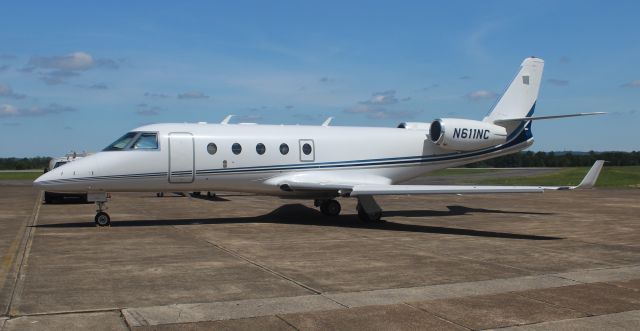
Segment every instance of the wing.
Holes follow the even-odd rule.
[[[540,193],[546,190],[568,190],[590,188],[594,186],[604,164],[604,160],[597,160],[578,186],[491,186],[469,185],[402,185],[380,184],[364,184],[335,182],[324,179],[321,181],[312,181],[311,178],[304,178],[304,181],[290,180],[284,180],[279,183],[279,187],[285,191],[332,191],[344,196],[383,195],[402,195],[425,194],[479,194],[502,193]]]

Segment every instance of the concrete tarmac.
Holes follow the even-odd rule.
[[[0,330],[152,330],[259,329],[263,330],[376,329],[474,330],[504,328],[516,330],[640,329],[640,190],[595,190],[550,192],[544,194],[388,197],[377,199],[385,211],[382,224],[364,224],[355,215],[355,199],[341,199],[344,214],[336,218],[325,218],[313,206],[312,201],[220,193],[214,198],[167,195],[160,199],[152,193],[114,194],[108,206],[113,226],[99,229],[92,223],[96,208],[91,204],[41,205],[42,194],[29,186],[0,184]]]

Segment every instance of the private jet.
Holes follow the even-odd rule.
[[[599,112],[533,117],[544,65],[543,59],[531,57],[523,61],[516,76],[486,117],[481,120],[442,118],[427,122],[405,122],[393,128],[331,126],[329,120],[319,126],[283,125],[229,124],[230,116],[218,124],[196,123],[171,123],[147,125],[128,132],[98,153],[51,170],[35,180],[34,185],[48,191],[65,192],[87,192],[88,200],[96,203],[97,209],[94,220],[97,226],[108,226],[112,223],[106,211],[107,192],[234,191],[312,200],[324,215],[335,217],[342,211],[338,198],[357,198],[357,214],[363,221],[372,222],[381,220],[382,210],[373,197],[381,195],[534,193],[549,190],[569,190],[593,187],[605,161],[596,162],[579,185],[547,187],[537,186],[419,185],[401,185],[405,181],[435,170],[463,165],[522,151],[533,144],[532,122],[536,120],[603,114]]]

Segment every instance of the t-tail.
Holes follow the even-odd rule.
[[[511,83],[490,112],[482,121],[500,125],[506,128],[508,136],[521,125],[520,121],[499,122],[500,120],[529,117],[533,115],[539,92],[544,66],[544,61],[539,58],[531,57],[525,59],[522,63],[519,71]]]
[[[604,112],[579,113],[533,117],[541,83],[544,66],[544,62],[541,58],[531,57],[525,59],[522,63],[518,73],[511,83],[490,112],[483,120],[485,122],[498,125],[503,127],[507,130],[507,135],[511,136],[514,132],[519,130],[531,120],[552,119],[581,116],[605,114]]]
[[[481,121],[467,119],[447,118],[435,119],[429,126],[429,139],[443,149],[461,152],[484,150],[492,151],[509,148],[510,152],[516,152],[518,148],[510,148],[516,146],[527,148],[532,142],[531,124],[533,120],[548,119],[603,114],[602,112],[582,113],[533,117],[540,88],[544,66],[544,62],[541,58],[530,57],[523,61],[517,74],[508,87],[486,117]]]

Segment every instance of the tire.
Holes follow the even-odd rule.
[[[335,200],[331,199],[332,200],[327,200],[322,203],[320,207],[321,212],[326,216],[335,217],[339,215],[341,211],[341,206],[339,202]]]
[[[94,219],[96,226],[102,227],[106,226],[110,226],[110,218],[108,214],[104,212],[98,212],[95,217]]]
[[[163,192],[160,192],[156,193],[156,196],[159,197],[163,197],[164,195],[164,193]]]

